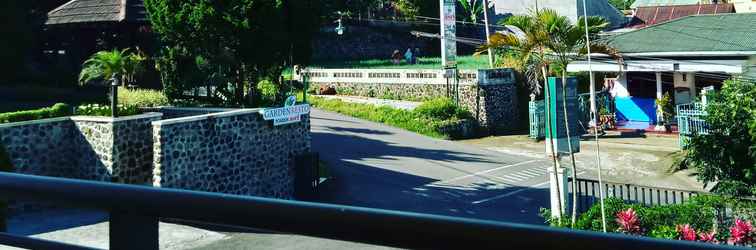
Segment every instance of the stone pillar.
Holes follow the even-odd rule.
[[[554,168],[554,166],[547,167],[547,172],[549,177],[550,187],[550,201],[551,217],[560,217],[568,212],[568,203],[567,201],[569,196],[568,189],[568,183],[569,169],[565,168],[559,168],[555,177],[554,172]],[[559,197],[562,196],[561,203],[562,210],[560,214],[558,207]],[[560,182],[557,185],[557,180]],[[556,191],[559,190],[559,193]]]
[[[675,105],[684,104],[693,102],[696,94],[695,79],[695,73],[691,72],[675,72],[673,76],[674,80],[675,94]]]

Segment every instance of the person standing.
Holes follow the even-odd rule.
[[[409,64],[414,64],[413,60],[414,58],[413,54],[410,48],[408,48],[404,54],[405,61]]]

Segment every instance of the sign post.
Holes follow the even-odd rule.
[[[456,59],[457,55],[456,38],[456,17],[455,13],[456,7],[456,0],[440,0],[441,34],[441,46],[442,64],[445,71],[444,75],[447,80],[447,95],[451,98],[458,104],[459,100],[458,96],[459,86]]]
[[[557,154],[569,153],[569,144],[567,140],[567,135],[565,127],[565,120],[564,116],[566,115],[570,132],[570,140],[573,154],[579,152],[580,132],[580,128],[578,125],[577,79],[573,77],[567,78],[567,83],[563,86],[561,78],[555,77],[548,77],[550,104],[550,119],[551,126],[546,126],[546,141],[547,155],[551,155],[551,147],[548,145],[549,137],[554,136],[553,140],[556,145]],[[566,97],[567,112],[565,115],[563,101]],[[554,133],[549,131],[554,128]]]

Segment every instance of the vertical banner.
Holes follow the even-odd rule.
[[[457,52],[456,41],[456,18],[455,14],[456,4],[456,0],[440,0],[441,11],[440,15],[441,23],[441,36],[442,62],[444,68],[456,67],[456,56]]]

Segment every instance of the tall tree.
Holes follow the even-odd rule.
[[[186,51],[190,56],[199,56],[222,69],[231,81],[232,99],[235,104],[245,104],[244,89],[250,90],[249,96],[254,89],[250,84],[264,78],[277,79],[287,61],[293,59],[300,63],[309,61],[309,40],[319,24],[318,0],[297,1],[289,0],[236,0],[224,1],[202,0],[145,0],[145,5],[154,29],[168,47]]]

